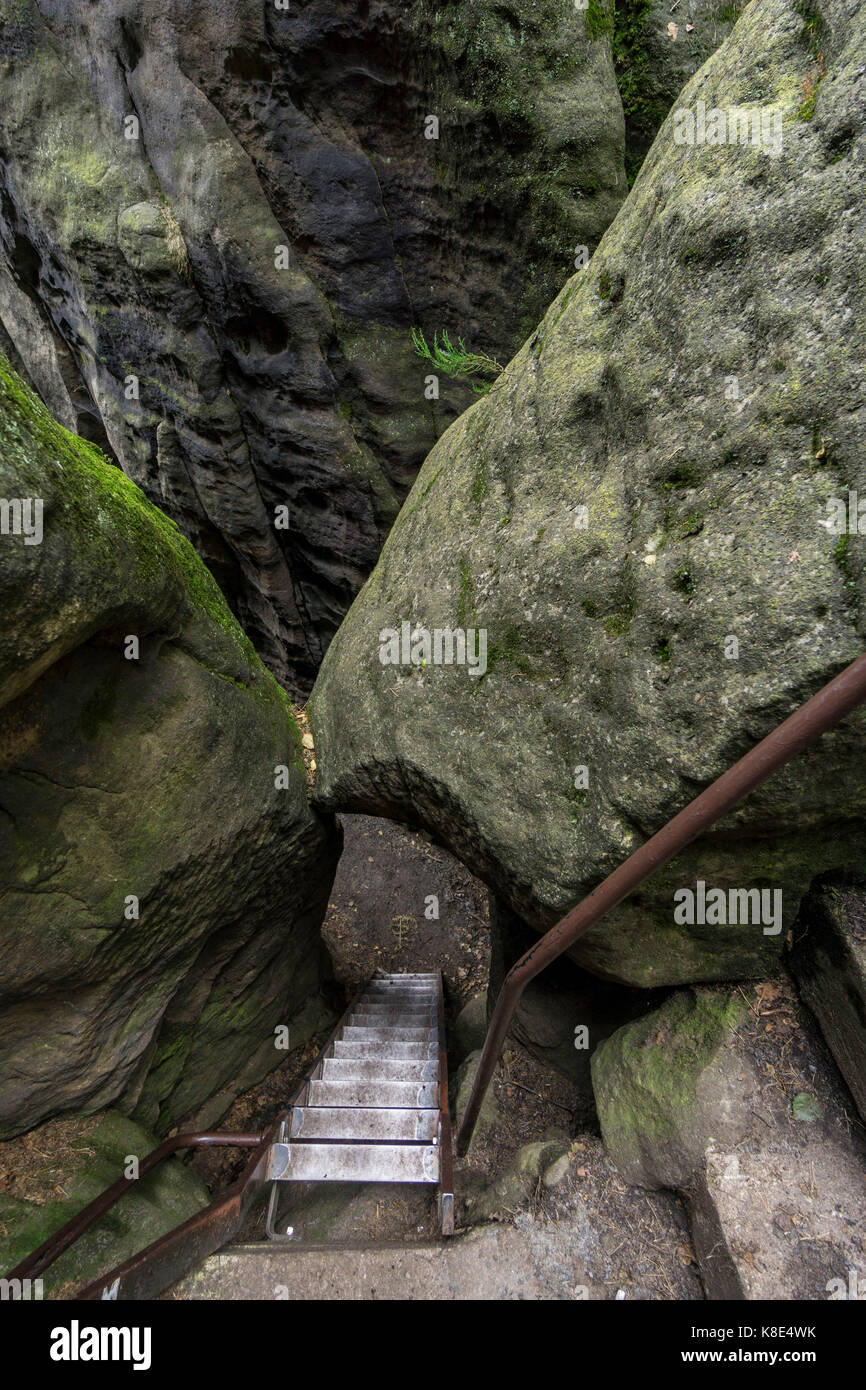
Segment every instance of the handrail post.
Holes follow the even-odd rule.
[[[457,1135],[457,1154],[462,1157],[467,1152],[482,1104],[520,997],[532,979],[564,952],[608,912],[782,766],[866,700],[866,655],[859,657],[715,781],[647,841],[552,928],[512,967],[503,983],[490,1023],[470,1096]]]

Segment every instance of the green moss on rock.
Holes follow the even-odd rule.
[[[693,990],[677,992],[658,1010],[618,1030],[598,1048],[591,1061],[593,1085],[604,1142],[621,1172],[632,1182],[645,1182],[660,1171],[684,1181],[701,1155],[706,1138],[702,1121],[703,1094],[708,1073],[748,1013],[744,998],[737,992]]]

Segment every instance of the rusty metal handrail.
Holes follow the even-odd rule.
[[[39,1275],[52,1264],[103,1215],[129,1192],[133,1186],[165,1159],[182,1149],[202,1147],[258,1147],[267,1135],[266,1131],[257,1134],[239,1133],[185,1133],[164,1140],[139,1162],[137,1179],[120,1178],[50,1236],[14,1268],[9,1273],[8,1278],[32,1278]]]
[[[550,930],[511,968],[503,983],[490,1023],[472,1091],[457,1134],[457,1154],[465,1156],[509,1026],[522,995],[529,982],[587,932],[596,922],[772,774],[866,700],[866,655],[859,657],[698,796],[647,841]]]
[[[445,1015],[443,977],[440,970],[438,984],[438,1032],[439,1098],[440,1117],[438,1134],[440,1167],[439,1194],[440,1226],[443,1236],[452,1236],[454,1232],[454,1195],[452,1149],[453,1145],[448,1086],[447,1047],[445,1031]]]

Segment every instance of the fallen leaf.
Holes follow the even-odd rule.
[[[677,39],[678,31],[678,25],[672,21],[667,24],[667,32],[673,42]]]
[[[779,986],[769,981],[757,984],[756,991],[762,1002],[771,1002],[778,998],[780,991]]]

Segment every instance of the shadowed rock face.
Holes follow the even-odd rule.
[[[152,500],[174,518],[207,562],[269,667],[296,691],[307,690],[332,634],[370,567],[423,458],[471,394],[443,381],[439,400],[425,398],[425,366],[413,352],[409,328],[444,329],[504,361],[528,334],[574,263],[577,245],[595,246],[624,196],[623,123],[607,33],[588,36],[584,14],[548,0],[433,4],[319,0],[287,10],[226,0],[130,0],[1,0],[0,16],[0,312],[7,349],[60,421],[109,450]],[[439,140],[424,138],[430,115],[439,119]]]
[[[274,1047],[274,1027],[290,1024],[294,1047],[323,1020],[319,930],[340,844],[331,822],[309,810],[298,732],[285,694],[254,653],[207,571],[178,530],[97,450],[58,427],[0,358],[0,610],[0,1137],[6,1138],[64,1111],[91,1111],[115,1102],[161,1134],[206,1106],[209,1124],[225,1111],[236,1090],[254,1083],[283,1057]],[[28,503],[25,529],[11,503]]]
[[[677,143],[673,115],[665,122],[626,203],[585,271],[574,277],[487,397],[463,414],[433,449],[369,580],[326,656],[311,702],[321,804],[418,821],[450,846],[535,928],[546,928],[698,792],[863,650],[863,536],[830,532],[828,498],[866,493],[864,158],[866,15],[854,1],[825,4],[818,38],[789,0],[754,0],[726,42],[685,88],[678,106],[764,113],[774,145]],[[595,928],[573,952],[583,966],[628,984],[655,985],[762,973],[776,959],[804,888],[821,869],[864,864],[863,712],[859,713],[780,773]],[[466,665],[382,665],[380,635],[405,623],[428,630],[472,627],[487,632],[486,673],[473,675]],[[676,922],[673,893],[700,878],[710,887],[783,889],[783,928],[769,935],[760,922]]]

